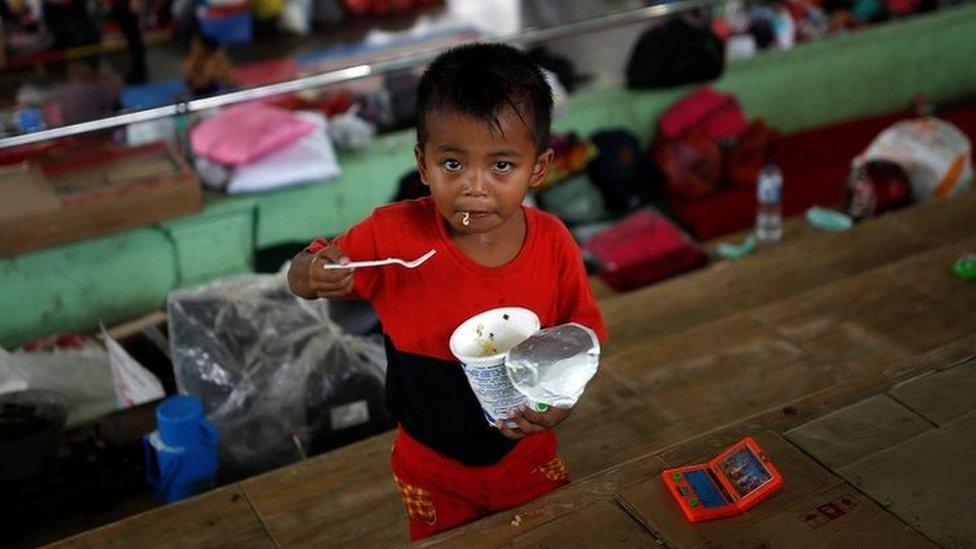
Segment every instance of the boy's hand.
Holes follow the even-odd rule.
[[[353,289],[354,269],[324,269],[323,264],[344,264],[350,261],[339,247],[332,244],[313,255],[306,252],[300,253],[293,262],[288,274],[289,285],[293,293],[306,299],[325,298],[332,299],[346,297]]]
[[[530,409],[528,405],[524,405],[509,411],[509,419],[517,423],[517,427],[509,428],[504,420],[496,420],[496,426],[502,434],[511,439],[518,440],[527,435],[538,433],[551,429],[565,420],[572,413],[572,408],[559,408],[551,406],[544,412],[537,412]]]

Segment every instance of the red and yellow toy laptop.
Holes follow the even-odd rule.
[[[696,522],[737,515],[754,506],[781,487],[783,480],[779,472],[752,438],[746,437],[705,464],[700,464],[665,470],[662,475],[665,484],[680,506],[689,521]]]

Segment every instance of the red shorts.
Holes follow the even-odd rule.
[[[443,456],[412,438],[400,429],[396,438],[391,460],[392,468],[408,517],[411,539],[416,540],[479,518],[493,512],[519,506],[540,496],[569,481],[569,472],[558,454],[555,434],[550,431],[525,437],[501,462],[491,466],[472,467]]]

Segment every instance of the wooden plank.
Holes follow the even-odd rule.
[[[654,544],[656,540],[611,499],[592,503],[580,509],[533,528],[525,529],[521,528],[521,515],[516,515],[510,523],[509,530],[490,530],[476,537],[452,540],[451,545],[472,547],[476,546],[489,547],[503,545],[514,547],[559,547],[588,549],[594,547],[646,547]],[[515,530],[514,536],[510,530]]]
[[[755,521],[719,539],[717,545],[733,547],[827,547],[850,548],[862,543],[867,547],[906,548],[935,548],[936,546],[880,507],[847,483],[816,492],[777,512],[768,519]]]
[[[916,378],[901,383],[889,390],[890,395],[919,414],[940,425],[969,412],[976,410],[976,358],[942,371],[924,374]],[[976,353],[976,347],[972,347],[973,352]]]
[[[973,487],[976,483],[976,449],[963,443],[944,429],[935,429],[839,470],[842,475],[905,522],[935,542],[945,547],[970,547],[976,538],[976,524],[973,520]]]
[[[971,334],[967,336],[894,362],[884,369],[884,373],[891,381],[890,385],[912,379],[927,372],[941,370],[959,365],[976,357],[976,334]]]
[[[445,532],[423,541],[419,545],[480,546],[499,546],[519,540],[528,531],[544,528],[551,524],[565,524],[560,520],[568,516],[573,516],[597,503],[613,501],[617,492],[623,488],[652,477],[665,467],[663,462],[655,456],[645,456],[618,465],[592,477],[573,482],[519,508],[493,514],[480,520],[450,531]],[[599,527],[593,527],[594,532],[606,532]],[[600,546],[592,541],[590,546]]]
[[[876,221],[880,225],[892,225],[910,237],[924,240],[931,248],[973,237],[976,232],[976,190],[971,189],[949,199],[935,200],[896,212],[882,216]]]
[[[976,309],[976,284],[960,280],[952,274],[951,269],[953,263],[963,255],[976,252],[976,238],[970,238],[936,248],[885,266],[882,271],[902,283],[919,289],[942,302],[953,305],[964,312],[971,312]]]
[[[964,193],[964,196],[898,211],[860,223],[849,231],[838,233],[817,233],[761,251],[755,255],[736,262],[719,262],[699,271],[639,290],[602,299],[601,304],[611,336],[610,346],[630,340],[663,337],[694,326],[823,285],[849,275],[864,272],[924,251],[929,248],[969,238],[976,233],[976,193]]]
[[[0,167],[0,202],[3,206],[0,210],[0,224],[14,221],[25,215],[42,215],[60,208],[60,203],[57,196],[47,180],[38,168],[26,162]]]
[[[787,246],[807,238],[816,237],[823,232],[810,225],[802,214],[784,220],[782,238],[775,245],[758,247],[755,254],[769,253],[777,248]],[[736,260],[723,260],[716,250],[721,244],[726,243],[738,245],[747,238],[754,235],[754,228],[750,228],[710,240],[702,244],[706,254],[715,261],[738,261]]]
[[[976,233],[976,192],[966,192],[953,198],[939,201],[933,201],[890,213],[858,223],[852,230],[799,241],[795,246],[816,261],[824,261],[851,274],[857,274],[923,251],[927,249],[970,238]]]
[[[941,428],[952,438],[971,449],[976,450],[976,412],[972,412],[953,420]]]
[[[922,290],[901,284],[891,276],[875,270],[806,292],[765,307],[750,311],[749,315],[763,322],[823,361],[844,366],[856,374],[863,374],[868,369],[879,369],[896,360],[961,338],[976,332],[976,316],[965,317],[952,305],[935,300]]]
[[[882,393],[786,432],[786,438],[831,469],[839,469],[880,451],[895,445],[933,428],[932,424]]]
[[[861,521],[848,526],[840,531],[827,536],[809,547],[820,549],[849,549],[853,547],[882,547],[886,549],[933,549],[939,547],[888,512],[879,512]],[[868,500],[871,507],[876,505]]]
[[[923,251],[931,247],[931,243],[920,235],[905,231],[897,221],[906,211],[863,221],[847,231],[836,233],[824,233],[815,238],[809,238],[796,242],[793,246],[797,251],[806,255],[810,261],[838,269],[848,275],[857,274]]]
[[[791,247],[783,247],[737,262],[720,262],[703,269],[663,283],[603,300],[600,304],[610,335],[608,349],[634,341],[662,339],[682,331],[839,279],[844,275],[835,268],[817,261]]]
[[[826,388],[850,376],[832,365],[812,363],[804,351],[761,324],[743,315],[738,315],[678,334],[668,339],[633,345],[626,351],[613,354],[604,361],[603,368],[612,370],[643,392],[655,414],[664,416],[669,423],[686,427],[694,432],[715,428]]]
[[[433,538],[428,544],[451,543],[460,540],[480,540],[484,536],[507,532],[513,537],[511,522],[516,515],[521,516],[520,528],[529,529],[548,522],[596,499],[606,498],[618,492],[629,491],[639,483],[654,487],[653,482],[665,468],[717,453],[746,434],[762,433],[767,430],[781,432],[877,394],[890,385],[896,377],[910,371],[938,368],[957,361],[975,339],[975,335],[968,341],[956,342],[907,358],[890,369],[842,382],[779,407],[775,407],[701,437],[638,457],[549,494],[520,508],[494,515]],[[881,539],[895,547],[905,546],[903,541],[918,542],[918,547],[925,547],[927,543],[887,514],[880,514],[866,518],[863,525],[849,526],[835,536],[828,535],[822,540],[825,547],[845,547],[855,545],[858,539]],[[507,537],[492,538],[501,546]],[[670,455],[672,463],[665,462],[661,456]],[[627,499],[623,497],[622,501],[633,512]],[[831,482],[829,487],[845,486]],[[598,427],[594,427],[594,432],[602,434]],[[966,423],[965,428],[976,428]]]
[[[575,478],[582,478],[653,450],[689,437],[694,434],[683,426],[672,421],[646,398],[610,368],[602,366],[577,404],[570,418],[557,428],[560,453]]]
[[[867,372],[863,375],[845,380],[787,403],[774,406],[749,417],[732,421],[715,432],[737,424],[746,432],[756,432],[766,430],[782,433],[883,392],[899,380],[915,376],[922,372],[935,371],[969,356],[969,351],[976,342],[976,335],[912,356],[896,362],[882,371]]]
[[[67,539],[48,546],[59,548],[83,547],[87,548],[110,547],[171,547],[175,548],[228,546],[233,547],[273,547],[274,543],[241,489],[236,484],[212,491],[200,496],[135,516]]]
[[[388,546],[408,540],[406,516],[390,471],[390,453],[393,434],[387,433],[242,482],[242,486],[268,530],[280,545],[344,546],[353,543],[375,546]]]
[[[377,437],[244,482],[243,486],[268,528],[281,544],[346,544],[351,542],[384,545],[400,543],[408,539],[404,512],[389,472],[389,452],[392,434]],[[646,425],[631,421],[618,421],[626,411],[644,407],[639,397],[611,376],[601,374],[594,379],[571,418],[558,428],[561,455],[567,462],[575,478],[582,478],[663,444],[661,436],[668,443],[687,436],[686,430],[676,433],[657,424]],[[600,445],[593,444],[592,434],[600,431]]]
[[[591,276],[589,279],[590,289],[593,294],[595,299],[600,300],[614,296],[619,293],[597,276]]]
[[[796,504],[805,498],[820,491],[842,485],[842,481],[791,445],[779,435],[770,432],[748,433],[739,428],[733,428],[693,440],[660,454],[661,459],[671,467],[707,462],[747,433],[753,435],[785,478],[783,487],[761,504],[740,516],[694,524],[687,521],[658,474],[621,491],[619,497],[624,504],[645,527],[660,537],[669,545],[677,547],[689,547],[719,542],[737,530],[757,522],[774,517],[785,508]]]
[[[108,334],[117,341],[121,341],[134,336],[140,333],[146,328],[152,326],[157,327],[161,327],[169,320],[166,311],[161,310],[157,310],[130,321],[107,329]],[[99,339],[102,336],[98,334]]]

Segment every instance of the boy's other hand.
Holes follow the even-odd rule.
[[[517,441],[527,435],[538,433],[551,429],[565,420],[572,413],[572,408],[560,408],[551,406],[544,412],[537,412],[531,409],[526,404],[509,411],[509,419],[517,424],[517,428],[508,427],[504,420],[496,420],[496,426],[503,435]]]
[[[293,293],[306,299],[325,298],[329,299],[342,298],[348,295],[353,289],[354,269],[324,269],[323,264],[342,264],[349,263],[349,259],[336,245],[330,245],[313,255],[306,252],[300,253],[293,262],[288,274],[289,284]]]

